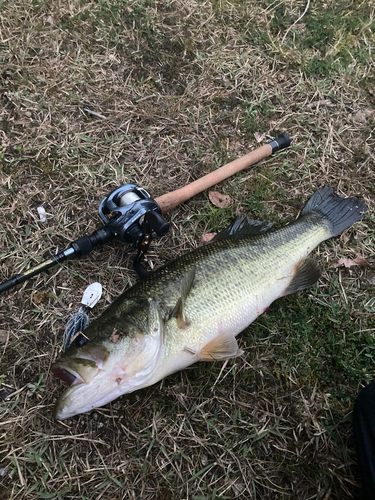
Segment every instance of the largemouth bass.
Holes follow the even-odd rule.
[[[238,356],[242,353],[235,337],[270,306],[275,299],[305,289],[315,283],[320,275],[319,267],[308,255],[321,242],[338,234],[359,220],[368,208],[358,198],[341,198],[328,187],[323,187],[314,193],[296,221],[279,230],[272,230],[268,224],[240,217],[225,230],[217,235],[213,241],[182,256],[153,272],[118,297],[83,333],[88,340],[84,345],[80,342],[71,346],[52,367],[52,373],[71,384],[56,402],[55,415],[56,419],[64,419],[106,404],[122,395],[151,385],[174,372],[185,368],[198,361],[222,360]]]

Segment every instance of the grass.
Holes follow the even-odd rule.
[[[374,268],[330,268],[341,257],[354,257],[359,253],[374,265],[374,105],[374,7],[367,2],[313,2],[289,1],[169,0],[95,0],[89,3],[74,0],[65,5],[54,1],[16,0],[0,3],[0,123],[0,274],[2,281],[66,248],[72,240],[95,229],[100,222],[96,212],[102,198],[121,183],[134,182],[146,188],[156,197],[185,184],[286,131],[292,138],[292,147],[240,173],[215,188],[233,198],[234,204],[228,209],[215,209],[204,192],[170,213],[171,232],[153,245],[146,259],[153,268],[199,245],[201,233],[221,230],[237,213],[274,222],[277,228],[294,219],[315,188],[324,182],[342,195],[359,195],[370,207],[364,219],[342,235],[320,246],[315,254],[324,271],[320,282],[308,291],[281,299],[238,337],[245,355],[227,363],[203,363],[171,376],[159,384],[121,398],[100,409],[56,424],[50,410],[63,387],[50,375],[50,365],[61,352],[63,325],[76,310],[84,288],[94,280],[102,282],[104,294],[94,313],[98,314],[125,288],[136,282],[131,259],[118,241],[99,249],[88,258],[71,261],[0,296],[0,500],[20,498],[197,500],[252,499],[347,500],[361,497],[351,426],[351,413],[356,394],[374,377]],[[42,204],[48,212],[48,226],[40,223],[36,209]],[[99,119],[84,109],[106,116]]]

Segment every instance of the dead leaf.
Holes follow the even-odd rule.
[[[266,134],[265,133],[261,134],[257,132],[254,132],[254,136],[257,142],[259,143],[263,141],[266,136]]]
[[[46,291],[41,291],[39,292],[35,292],[32,296],[34,303],[38,305],[44,303],[46,303],[51,297],[52,299],[52,294]]]
[[[357,255],[355,259],[354,258],[354,262],[355,262],[360,266],[366,267],[370,267],[371,265],[366,259],[358,254]]]
[[[371,109],[365,109],[357,112],[353,117],[354,120],[361,123],[365,123],[367,120],[369,118],[373,116],[375,112],[375,110]]]
[[[344,267],[349,269],[354,266],[358,266],[367,267],[372,265],[363,257],[359,255],[357,255],[354,259],[344,258],[340,258],[338,262],[334,264],[333,264],[329,267],[332,268]]]
[[[49,16],[45,18],[45,22],[50,24],[51,25],[55,24],[54,23],[54,19],[52,14],[49,15]]]
[[[227,208],[233,204],[233,199],[228,196],[229,195],[224,195],[216,191],[210,191],[209,194],[209,198],[212,203],[216,206],[220,208]]]
[[[204,245],[205,244],[209,243],[212,239],[218,233],[204,233],[203,235],[202,233],[201,240]]]

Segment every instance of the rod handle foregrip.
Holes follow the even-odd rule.
[[[185,186],[174,191],[161,196],[155,199],[161,209],[162,213],[166,213],[190,198],[216,184],[253,164],[290,145],[290,139],[287,134],[283,134],[270,143],[264,145],[229,163],[193,182]]]

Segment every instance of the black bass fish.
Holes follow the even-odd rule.
[[[359,220],[367,210],[366,205],[356,198],[341,198],[328,187],[321,187],[311,198],[296,221],[279,230],[271,230],[270,225],[245,218],[237,218],[229,228],[218,234],[210,243],[182,256],[153,272],[118,297],[84,332],[88,343],[76,342],[69,348],[52,367],[53,373],[72,385],[58,399],[55,410],[55,417],[61,420],[106,404],[122,395],[151,385],[169,375],[198,361],[222,360],[242,355],[235,337],[268,308],[275,299],[307,288],[315,283],[320,275],[319,267],[308,255],[321,242],[338,234]]]

